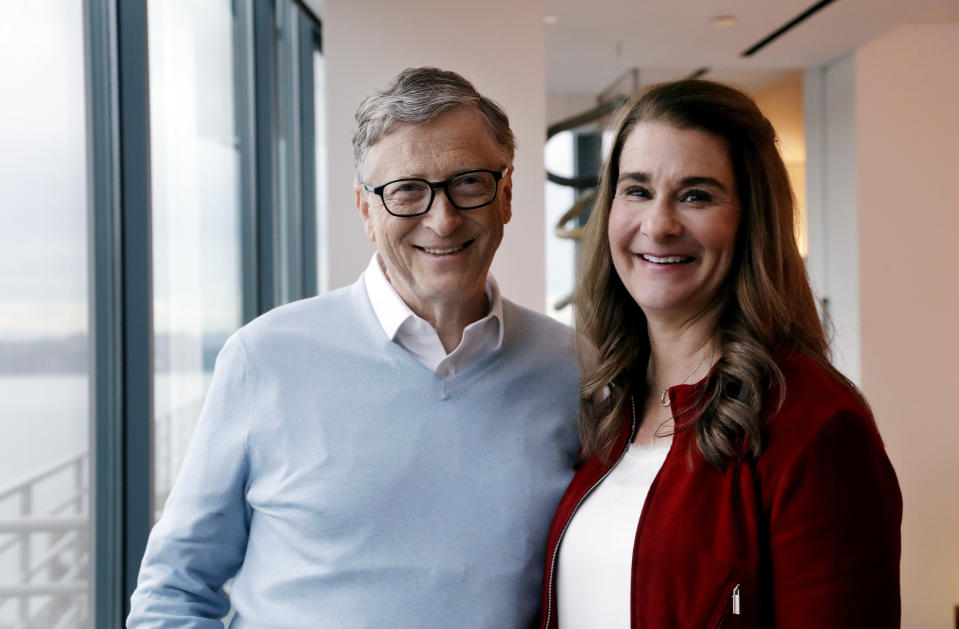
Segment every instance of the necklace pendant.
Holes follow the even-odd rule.
[[[663,389],[661,397],[661,406],[665,407],[669,407],[671,402],[670,401],[668,393],[668,387],[667,389]]]

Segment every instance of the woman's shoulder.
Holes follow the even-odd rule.
[[[872,421],[871,413],[861,394],[852,382],[848,380],[832,367],[797,351],[783,351],[775,355],[775,360],[781,371],[783,378],[783,389],[770,407],[769,416],[770,421],[785,413],[789,415],[799,414],[805,418],[804,424],[818,420],[826,421],[837,413],[861,415]]]
[[[815,451],[823,446],[823,442],[836,442],[853,447],[882,448],[875,422],[867,404],[854,385],[833,369],[808,356],[794,351],[777,354],[776,360],[783,376],[783,388],[779,397],[770,404],[766,414],[767,445],[766,453],[775,458],[790,458],[804,454],[815,455]]]

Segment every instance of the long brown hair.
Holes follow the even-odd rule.
[[[581,393],[583,418],[581,433],[584,454],[606,457],[624,421],[631,394],[646,395],[645,372],[650,352],[646,318],[613,269],[607,229],[616,186],[622,145],[640,122],[664,122],[677,128],[702,130],[724,140],[732,162],[741,209],[735,256],[723,288],[718,311],[716,338],[722,352],[694,425],[698,447],[709,462],[721,468],[730,458],[744,456],[759,457],[765,444],[760,415],[771,394],[784,391],[783,376],[773,357],[781,348],[804,353],[834,372],[829,363],[827,342],[795,238],[794,199],[773,128],[749,96],[732,87],[705,80],[684,80],[655,86],[623,105],[614,124],[615,139],[603,170],[595,205],[586,229],[581,264],[582,271],[575,301],[578,328],[597,353],[584,376]]]

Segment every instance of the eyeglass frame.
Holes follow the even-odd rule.
[[[441,181],[431,182],[423,178],[407,177],[390,181],[376,187],[372,187],[364,183],[360,184],[363,189],[379,196],[384,208],[390,215],[400,218],[412,218],[424,215],[429,212],[435,199],[437,189],[443,189],[447,199],[454,208],[461,211],[468,211],[482,208],[491,204],[495,201],[498,194],[499,183],[510,169],[507,165],[500,171],[488,169],[474,169],[461,172]],[[390,210],[385,200],[383,193],[387,186],[403,181],[413,181],[425,183],[430,189],[430,199],[424,211],[413,214],[396,214]],[[476,206],[462,207],[456,204],[448,193],[447,187],[452,180],[465,175],[478,172],[489,173],[494,177],[494,192],[489,201]]]

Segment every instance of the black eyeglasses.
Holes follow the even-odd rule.
[[[499,181],[507,173],[508,167],[498,171],[480,169],[463,172],[439,182],[432,182],[418,178],[398,179],[373,188],[363,183],[364,190],[379,195],[388,213],[398,217],[413,217],[427,213],[432,205],[436,189],[444,189],[451,204],[459,210],[469,210],[476,209],[489,205],[495,200]]]

